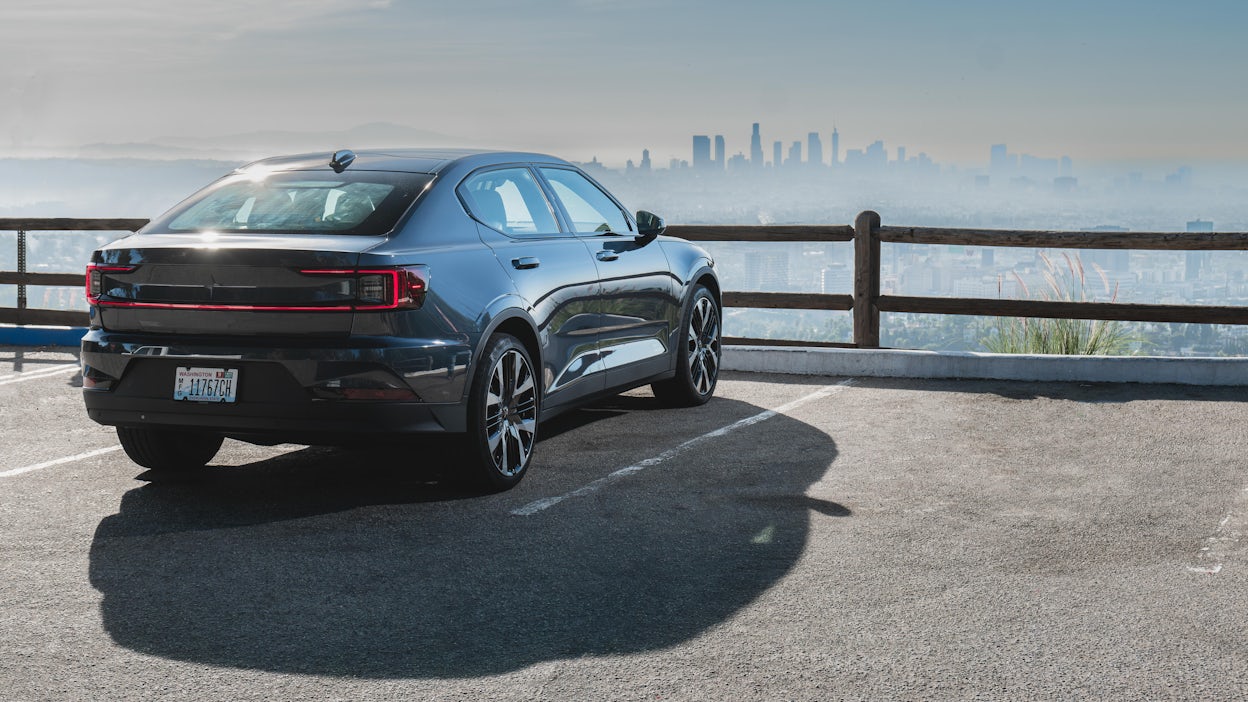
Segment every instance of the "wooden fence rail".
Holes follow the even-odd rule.
[[[853,294],[833,294],[726,291],[723,295],[724,306],[749,308],[853,311],[853,343],[739,338],[725,338],[726,343],[831,347],[879,348],[881,312],[1188,323],[1248,325],[1248,306],[1174,305],[880,295],[880,243],[1005,247],[1195,251],[1248,251],[1248,233],[1066,232],[882,226],[879,215],[870,211],[860,213],[853,225],[765,225],[761,226],[681,225],[668,227],[668,234],[694,241],[731,242],[853,242],[855,263]],[[33,273],[26,271],[26,231],[136,231],[148,222],[142,219],[0,219],[0,231],[18,232],[18,271],[0,272],[0,284],[18,285],[17,308],[0,308],[0,323],[86,326],[87,316],[84,312],[27,309],[25,288],[30,285],[79,286],[84,282],[81,273]]]
[[[17,235],[17,270],[0,272],[0,284],[17,285],[16,308],[0,308],[0,323],[27,325],[84,326],[88,324],[87,312],[67,310],[28,309],[27,286],[84,286],[84,276],[80,273],[32,273],[27,271],[27,232],[40,231],[136,231],[148,223],[147,219],[11,218],[0,218],[0,231],[15,231]]]

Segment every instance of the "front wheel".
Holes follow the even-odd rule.
[[[706,287],[699,285],[693,292],[684,322],[683,342],[678,351],[676,376],[670,379],[652,384],[654,395],[664,404],[670,406],[696,406],[706,403],[713,395],[717,381],[721,358],[721,331],[719,307],[714,297]]]
[[[537,433],[540,393],[538,382],[528,351],[514,336],[499,333],[490,338],[473,378],[469,407],[469,451],[473,458],[472,477],[479,486],[492,491],[502,491],[512,488],[521,481],[531,461]]]
[[[137,464],[154,471],[169,472],[184,472],[202,468],[215,456],[223,442],[223,436],[219,434],[168,429],[117,427],[116,432],[119,440],[128,457]]]

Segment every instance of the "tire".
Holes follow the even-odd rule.
[[[203,468],[215,456],[223,442],[223,436],[219,434],[178,430],[117,427],[116,432],[119,440],[128,457],[137,464],[154,471],[171,472],[185,472]]]
[[[536,439],[540,406],[540,385],[529,353],[516,337],[500,333],[490,337],[473,377],[470,392],[469,411],[468,452],[473,459],[468,477],[475,486],[491,492],[507,491],[522,480],[531,462]]]
[[[720,310],[715,298],[705,286],[698,285],[694,290],[684,317],[682,343],[678,350],[676,375],[670,379],[654,383],[651,387],[657,399],[666,406],[696,406],[704,404],[713,396],[717,381],[722,356]]]

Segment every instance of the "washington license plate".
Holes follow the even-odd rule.
[[[235,403],[239,379],[239,369],[191,367],[177,367],[176,372],[173,399],[183,401],[222,403]]]

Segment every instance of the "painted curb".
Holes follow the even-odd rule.
[[[79,346],[82,338],[88,332],[86,327],[31,326],[0,325],[0,345],[37,347],[38,346]]]

